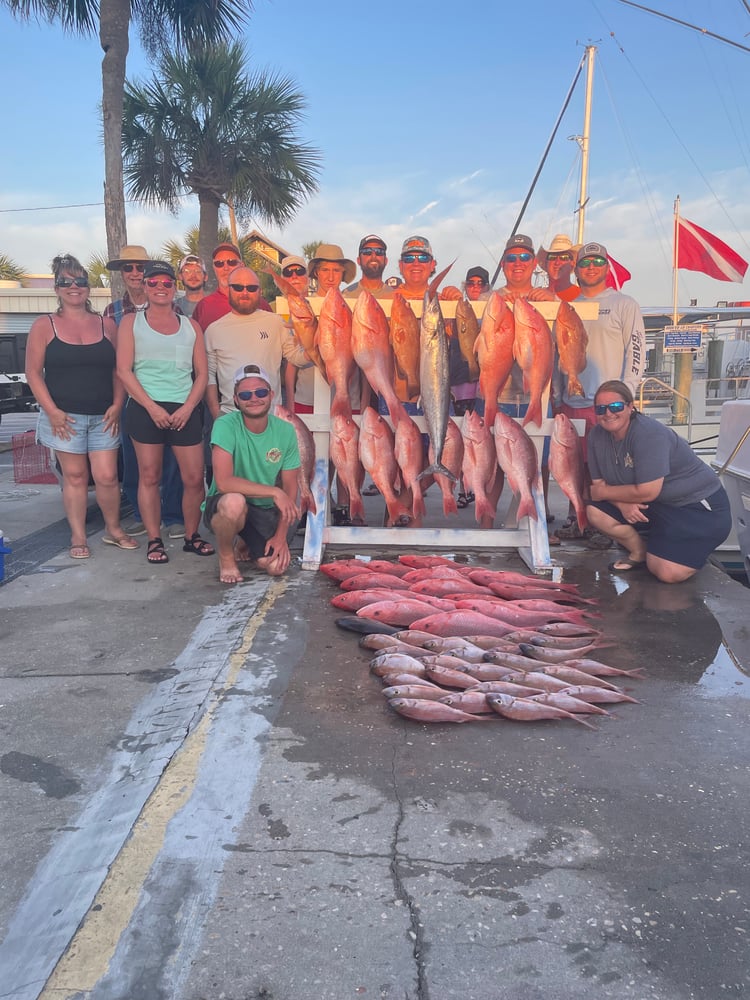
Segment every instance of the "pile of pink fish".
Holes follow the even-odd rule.
[[[601,705],[637,701],[609,678],[641,678],[641,670],[621,670],[591,657],[597,650],[610,645],[590,620],[600,616],[591,608],[595,602],[580,597],[576,585],[559,583],[511,572],[483,569],[436,556],[401,555],[398,561],[345,559],[321,565],[321,571],[338,582],[343,592],[330,600],[335,608],[354,613],[360,618],[389,628],[389,634],[374,632],[363,637],[360,645],[377,652],[370,669],[383,681],[389,705],[401,715],[423,722],[464,722],[503,718],[525,721],[568,719],[592,726],[583,716],[611,714]]]

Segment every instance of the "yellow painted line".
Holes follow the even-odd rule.
[[[169,822],[189,800],[192,794],[215,712],[223,693],[234,686],[258,631],[270,609],[287,587],[286,579],[273,580],[264,598],[245,627],[240,646],[231,654],[226,680],[222,688],[215,692],[204,716],[169,762],[134,825],[130,836],[113,862],[87,914],[37,1000],[71,1000],[76,994],[92,990],[106,973],[122,936],[127,929],[141,895],[144,883],[163,846]]]

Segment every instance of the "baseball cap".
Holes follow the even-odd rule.
[[[362,239],[359,244],[359,251],[369,244],[378,244],[385,250],[387,250],[387,246],[384,240],[377,235],[371,234]]]
[[[212,253],[212,260],[221,251],[226,251],[234,253],[242,263],[242,256],[240,250],[234,245],[229,242],[223,242],[215,247]]]
[[[592,256],[600,256],[608,259],[608,254],[605,246],[599,243],[591,242],[582,246],[578,251],[576,259],[576,264],[585,257]]]
[[[239,383],[248,378],[256,377],[266,382],[269,388],[274,388],[270,377],[264,368],[254,363],[250,363],[238,368],[235,373],[233,382],[235,388]]]
[[[189,254],[181,259],[178,269],[180,272],[184,266],[189,263],[195,263],[199,264],[202,270],[206,273],[206,267],[202,259],[197,254]]]
[[[145,264],[144,273],[144,280],[158,275],[164,275],[175,281],[176,277],[175,272],[171,264],[165,261],[160,261],[149,261]]]
[[[432,258],[434,255],[430,243],[425,237],[416,235],[408,238],[404,241],[401,251],[402,257],[405,253],[416,252],[428,253]]]
[[[283,258],[280,263],[280,267],[282,272],[288,267],[293,266],[300,266],[307,272],[307,262],[302,256],[290,255]]]
[[[489,274],[487,270],[481,266],[477,266],[469,269],[466,274],[465,282],[473,278],[480,278],[485,285],[489,284]]]
[[[504,252],[506,252],[512,249],[521,249],[529,252],[535,256],[535,251],[532,239],[529,236],[521,234],[516,234],[507,241]]]

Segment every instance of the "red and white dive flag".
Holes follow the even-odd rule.
[[[678,218],[678,234],[677,267],[704,273],[718,280],[737,282],[742,282],[749,263],[726,244],[707,231],[683,218]]]
[[[618,262],[609,253],[608,257],[609,261],[609,268],[606,280],[606,286],[614,289],[620,291],[625,283],[631,279],[632,275],[623,265]]]

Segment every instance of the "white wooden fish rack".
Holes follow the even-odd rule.
[[[429,528],[345,527],[332,524],[329,487],[330,427],[330,388],[316,368],[315,375],[313,414],[297,414],[313,433],[316,452],[315,472],[311,486],[318,513],[307,515],[302,562],[302,569],[317,570],[322,562],[325,549],[330,546],[400,548],[405,549],[428,548],[431,552],[465,550],[496,550],[515,547],[524,561],[535,574],[550,574],[555,581],[562,578],[562,565],[551,559],[546,526],[546,514],[543,494],[532,489],[537,512],[537,521],[525,516],[519,525],[494,529],[468,528]],[[536,447],[540,462],[545,437],[552,435],[553,419],[545,418],[540,429],[530,424],[525,428]],[[599,304],[584,301],[570,303],[583,319],[597,318]],[[560,303],[543,301],[532,303],[550,324],[554,321]],[[446,320],[455,316],[455,301],[441,301],[441,310]],[[315,296],[309,300],[315,314],[319,314],[324,299]],[[287,301],[280,296],[275,302],[278,313],[288,313]],[[413,420],[424,434],[427,429],[424,417],[414,416]],[[471,303],[480,318],[486,302]],[[416,315],[421,315],[421,302],[409,301]],[[389,316],[391,301],[377,300]],[[573,420],[574,426],[582,435],[585,421]],[[547,412],[549,386],[542,400],[543,411]],[[513,520],[518,501],[513,501],[508,517]],[[453,416],[454,420],[460,429],[464,418]],[[359,424],[359,415],[352,418]]]

